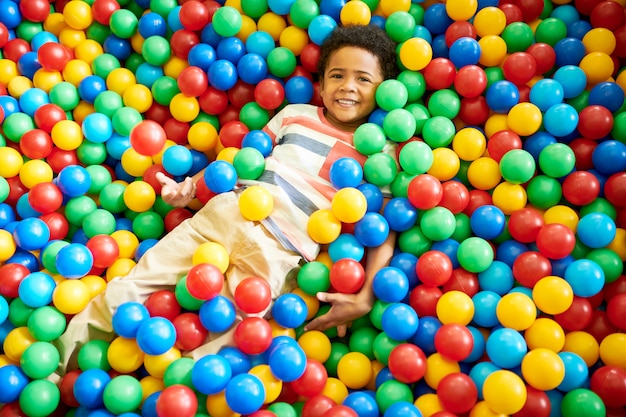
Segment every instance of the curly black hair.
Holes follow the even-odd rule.
[[[396,49],[397,45],[387,34],[384,30],[374,25],[349,25],[336,27],[324,41],[321,46],[320,51],[320,55],[317,66],[318,74],[321,79],[327,66],[331,54],[342,47],[356,47],[368,51],[378,58],[384,78],[389,79],[396,78],[399,72],[397,62]]]

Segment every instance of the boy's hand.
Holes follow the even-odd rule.
[[[345,336],[349,325],[356,319],[370,312],[372,306],[365,302],[356,294],[331,293],[319,292],[317,295],[318,300],[332,304],[330,310],[325,314],[314,319],[305,326],[305,330],[317,330],[322,331],[336,326],[339,338]]]
[[[183,182],[178,183],[161,172],[157,172],[156,177],[162,187],[161,192],[161,196],[164,202],[174,207],[185,207],[195,198],[196,190],[196,185],[191,177],[187,177]]]

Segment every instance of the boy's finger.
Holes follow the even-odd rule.
[[[162,186],[167,185],[169,179],[166,175],[161,172],[157,172],[155,176],[155,177],[157,180]]]

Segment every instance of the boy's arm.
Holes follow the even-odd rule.
[[[203,169],[191,177],[186,177],[184,181],[178,183],[161,172],[156,173],[156,178],[162,186],[161,192],[161,196],[164,202],[174,207],[186,207],[195,197],[197,188],[196,184],[199,179],[203,177],[206,168]]]

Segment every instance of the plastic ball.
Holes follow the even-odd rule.
[[[581,416],[583,413],[592,417],[604,415],[606,414],[606,407],[599,396],[591,390],[584,388],[579,388],[569,392],[564,395],[561,405],[563,415],[567,417]]]
[[[506,327],[520,331],[525,330],[531,326],[534,322],[537,314],[535,305],[530,297],[522,293],[513,292],[503,296],[498,303],[496,310],[496,314],[501,324]]]
[[[540,310],[548,314],[560,314],[565,312],[572,304],[574,296],[573,290],[570,284],[565,280],[559,277],[553,276],[547,276],[538,280],[533,289],[533,299]]]
[[[232,369],[229,362],[222,356],[214,354],[210,354],[204,356],[195,362],[191,371],[191,380],[193,387],[201,393],[208,395],[217,393],[224,389],[232,377]]]
[[[193,266],[202,263],[208,263],[215,266],[223,273],[225,273],[229,265],[229,255],[227,250],[220,244],[216,242],[205,242],[198,247],[194,253],[192,260]]]
[[[105,387],[103,393],[103,402],[106,409],[115,414],[121,414],[135,410],[142,401],[142,388],[140,382],[135,378],[129,375],[121,375],[113,378]]]
[[[340,235],[341,229],[341,221],[333,214],[331,210],[317,210],[310,216],[307,226],[307,230],[310,237],[315,241],[322,244],[327,244],[332,242]]]
[[[33,379],[42,379],[47,377],[55,371],[58,365],[60,358],[60,354],[56,347],[49,342],[37,341],[26,348],[20,359],[20,365],[24,373],[29,377]]]
[[[71,279],[67,279],[58,283],[53,293],[52,297],[53,305],[61,312],[65,314],[76,314],[84,309],[91,299],[91,295],[89,291],[89,287],[83,281]]]
[[[137,330],[136,338],[139,348],[145,353],[151,355],[159,355],[164,353],[171,349],[175,344],[176,336],[174,325],[167,319],[160,317],[151,317],[141,323]]]
[[[527,391],[522,379],[512,372],[507,370],[499,370],[490,374],[485,380],[483,387],[483,395],[486,402],[493,411],[504,414],[512,414],[521,410],[527,398]]]
[[[258,277],[248,277],[241,281],[237,286],[234,293],[234,300],[238,307],[243,311],[247,313],[258,313],[265,310],[269,306],[271,299],[271,289],[266,280]]]
[[[240,374],[233,377],[226,386],[225,390],[226,402],[232,410],[241,414],[250,414],[258,410],[262,405],[265,398],[265,390],[262,383],[258,377],[250,374]]]
[[[407,69],[414,71],[418,71],[424,69],[431,61],[433,57],[433,53],[431,45],[429,44],[427,40],[419,38],[411,38],[402,43],[399,54],[400,60]]]
[[[382,215],[372,212],[367,212],[360,220],[355,223],[354,233],[358,241],[365,247],[375,247],[379,246],[385,242],[389,235],[389,224]]]
[[[198,407],[198,401],[196,395],[190,387],[176,384],[165,388],[159,395],[156,402],[156,408],[158,415],[165,415],[176,414],[182,417],[190,417],[196,414]]]

